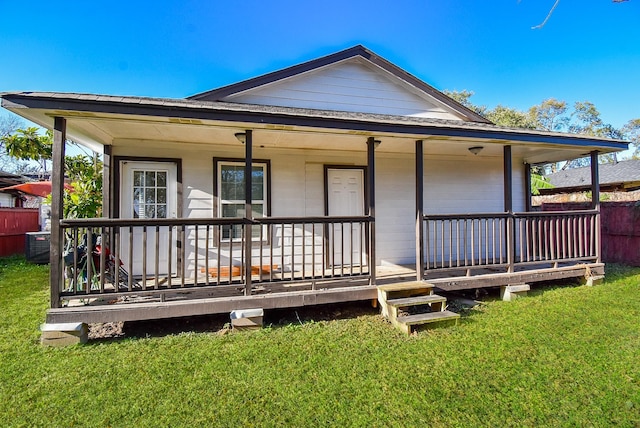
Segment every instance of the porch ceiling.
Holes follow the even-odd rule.
[[[207,119],[207,114],[187,114],[180,110],[189,110],[180,104],[188,101],[176,100],[176,105],[156,109],[158,114],[134,114],[145,109],[146,99],[141,99],[138,105],[129,106],[124,103],[109,107],[110,111],[84,111],[69,109],[62,110],[12,102],[11,95],[2,94],[3,106],[44,127],[51,128],[54,115],[67,118],[67,137],[100,152],[103,145],[149,144],[153,148],[159,143],[187,145],[238,145],[233,133],[246,129],[254,130],[254,145],[264,147],[355,151],[366,150],[365,139],[370,136],[383,141],[377,151],[383,153],[413,153],[415,149],[414,140],[423,139],[425,155],[473,156],[467,149],[473,146],[485,147],[478,156],[502,156],[503,145],[512,145],[513,156],[533,164],[571,159],[587,155],[593,149],[604,153],[625,149],[623,142],[565,136],[561,134],[531,132],[463,122],[459,124],[438,122],[421,124],[420,120],[409,118],[380,117],[380,124],[369,117],[338,118],[333,121],[323,117],[323,112],[309,112],[311,118],[306,121],[301,112],[286,112],[291,118],[278,111],[274,115],[252,112],[251,120],[246,120],[250,115],[242,110],[252,106],[242,106],[230,113],[224,113],[229,119]],[[111,112],[126,107],[128,111],[120,113]],[[110,99],[111,105],[118,102]],[[237,107],[222,106],[228,109]]]

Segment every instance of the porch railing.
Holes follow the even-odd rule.
[[[63,250],[65,275],[59,282],[60,297],[78,297],[114,293],[141,292],[211,286],[232,286],[236,288],[266,283],[324,281],[348,277],[366,277],[370,276],[369,226],[373,220],[366,216],[356,217],[273,217],[250,220],[242,218],[176,219],[78,219],[61,221],[64,237]]]
[[[582,210],[584,211],[471,214],[425,215],[423,247],[425,271],[440,269],[468,269],[485,267],[513,269],[517,266],[527,264],[568,262],[599,259],[599,242],[597,232],[598,210]]]

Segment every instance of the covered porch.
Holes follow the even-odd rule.
[[[165,318],[223,312],[256,307],[267,309],[377,299],[377,285],[408,281],[425,281],[444,290],[467,289],[604,274],[604,266],[600,263],[597,153],[620,149],[621,143],[579,137],[497,127],[492,125],[419,118],[401,118],[375,114],[356,114],[196,102],[108,97],[89,99],[82,96],[58,99],[48,108],[49,95],[4,95],[27,118],[54,129],[51,258],[51,307],[47,314],[47,322],[97,322]],[[589,152],[592,160],[593,205],[591,210],[567,212],[531,212],[529,172],[532,164],[579,157]],[[104,219],[62,219],[64,146],[67,136],[104,152]],[[175,216],[125,216],[123,174],[127,163],[159,162],[175,163]],[[346,213],[331,209],[328,175],[334,169],[354,169],[362,176],[362,202],[354,205],[359,210]],[[242,199],[222,200],[216,172],[197,170],[213,160],[214,166],[241,162]],[[254,195],[254,179],[272,179],[274,189],[257,201]],[[222,216],[220,204],[234,205],[239,216]],[[258,164],[267,165],[260,176],[253,168]],[[477,156],[468,149],[481,147]],[[457,164],[467,168],[451,172]]]

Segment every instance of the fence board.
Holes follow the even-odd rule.
[[[3,257],[15,254],[24,254],[25,250],[25,234],[28,232],[35,232],[39,231],[39,210],[32,208],[0,208],[0,257]]]

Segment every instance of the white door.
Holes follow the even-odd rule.
[[[335,169],[329,168],[328,172],[328,216],[364,216],[364,169]],[[330,231],[329,254],[332,265],[352,265],[357,266],[366,264],[365,247],[360,223],[334,225]]]
[[[177,165],[172,162],[139,162],[123,161],[120,165],[121,189],[120,218],[177,218]],[[169,250],[171,245],[171,274],[176,272],[177,249],[176,228],[170,235],[168,226],[161,226],[156,234],[155,228],[147,227],[146,248],[146,270],[147,276],[156,275],[165,275],[169,273]],[[129,247],[131,241],[133,246],[132,275],[143,275],[143,227],[133,229],[133,236],[131,240],[129,230],[121,230],[121,250],[120,255],[125,267],[129,267]],[[156,273],[156,256],[158,268]]]

